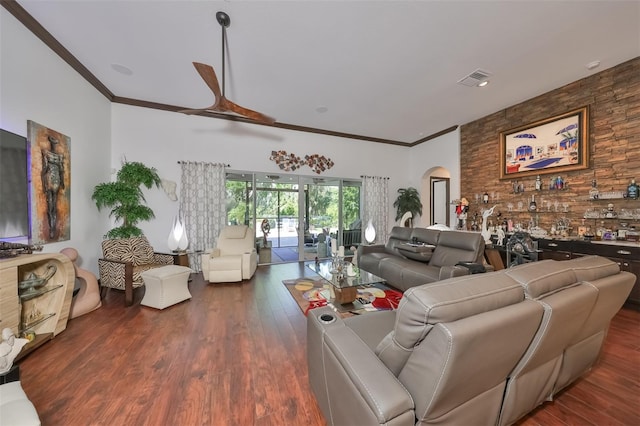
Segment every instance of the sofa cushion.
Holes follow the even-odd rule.
[[[412,228],[400,227],[397,226],[392,228],[392,230],[388,240],[385,246],[385,250],[387,253],[402,257],[397,248],[396,249],[397,245],[405,243],[411,239]]]
[[[466,232],[441,232],[435,249],[429,263],[433,266],[452,266],[461,261],[474,262],[480,263],[484,252],[484,241],[482,235],[478,233]]]
[[[360,256],[358,260],[358,266],[362,269],[375,275],[380,275],[380,262],[385,259],[395,256],[385,252],[372,252],[365,255]]]
[[[225,227],[224,227],[220,234],[220,238],[231,239],[244,239],[247,231],[249,228],[245,225],[230,225]]]
[[[569,262],[576,275],[577,281],[594,281],[609,276],[618,274],[620,272],[620,268],[618,264],[610,260],[603,257],[593,255],[595,256],[586,256],[570,260]]]
[[[527,296],[533,299],[538,299],[546,296],[566,287],[576,285],[577,281],[576,275],[569,262],[560,262],[549,259],[520,265],[513,268],[506,269],[504,272],[522,285]]]
[[[380,274],[390,285],[403,291],[405,291],[412,287],[433,282],[439,280],[440,268],[432,266],[422,262],[418,262],[408,259],[401,258],[393,256],[390,256],[379,263]]]
[[[102,245],[103,254],[106,259],[116,260],[133,263],[136,266],[152,263],[154,259],[154,252],[146,237],[142,236],[123,239],[109,239],[103,240]]]
[[[412,267],[403,269],[402,274],[403,286],[402,290],[408,290],[409,288],[435,282],[439,280],[440,268],[424,264],[419,265],[415,265]]]
[[[411,288],[405,292],[398,309],[395,329],[376,347],[376,352],[386,366],[397,374],[411,354],[414,349],[425,337],[435,324],[450,322],[518,303],[524,301],[524,294],[522,286],[505,274],[498,272],[490,275],[482,274],[465,276]]]
[[[410,239],[416,239],[421,242],[432,245],[438,245],[439,237],[441,232],[436,230],[429,229],[423,228],[414,228],[411,234]]]

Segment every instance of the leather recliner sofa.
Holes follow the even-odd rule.
[[[591,257],[566,261],[547,260],[518,266],[502,271],[456,277],[432,284],[413,287],[405,293],[397,310],[372,313],[341,319],[329,308],[314,309],[308,312],[307,351],[310,384],[328,424],[383,424],[387,425],[460,424],[503,425],[511,424],[569,384],[592,367],[599,355],[610,320],[621,307],[633,287],[635,275],[620,271],[618,265],[602,257]]]
[[[360,246],[358,250],[358,267],[385,279],[392,286],[404,291],[412,287],[453,277],[469,274],[469,268],[455,265],[460,262],[467,262],[482,265],[484,260],[484,240],[480,233],[460,231],[442,231],[420,228],[393,227],[386,245]],[[403,245],[412,241],[434,246],[433,251],[426,256],[414,256],[415,260],[409,257],[412,253],[402,249]]]

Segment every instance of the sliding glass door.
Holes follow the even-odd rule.
[[[331,253],[330,238],[338,239],[337,245],[344,245],[347,254],[352,254],[351,248],[359,246],[361,239],[361,224],[360,215],[361,197],[361,182],[334,178],[305,177],[287,174],[271,174],[228,172],[227,177],[227,215],[229,224],[246,224],[253,227],[256,233],[256,243],[259,253],[259,263],[279,263],[329,257]],[[266,241],[263,229],[267,229]]]

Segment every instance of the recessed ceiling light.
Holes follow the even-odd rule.
[[[484,87],[490,83],[488,82],[490,81],[486,80],[481,82],[478,84],[478,87]]]
[[[597,61],[593,61],[585,65],[588,70],[592,70],[596,68],[600,65],[600,61],[596,60]]]
[[[129,68],[123,65],[115,63],[111,63],[111,68],[117,72],[128,76],[133,74],[133,71]]]

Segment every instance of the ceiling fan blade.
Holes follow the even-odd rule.
[[[215,96],[217,100],[222,97],[222,93],[220,87],[216,74],[212,66],[196,62],[192,62],[197,71],[210,89],[211,89]]]
[[[218,108],[219,103],[219,99],[216,99],[216,103],[208,107],[204,108],[192,109],[188,109],[178,110],[177,112],[189,115],[196,115],[209,111],[216,111]]]
[[[249,109],[236,104],[233,102],[223,97],[220,100],[218,107],[219,110],[227,110],[248,118],[252,120],[266,124],[271,124],[275,123],[275,119],[266,115]]]
[[[207,109],[183,109],[185,110],[180,110],[177,112],[189,115],[196,115],[209,110]]]

